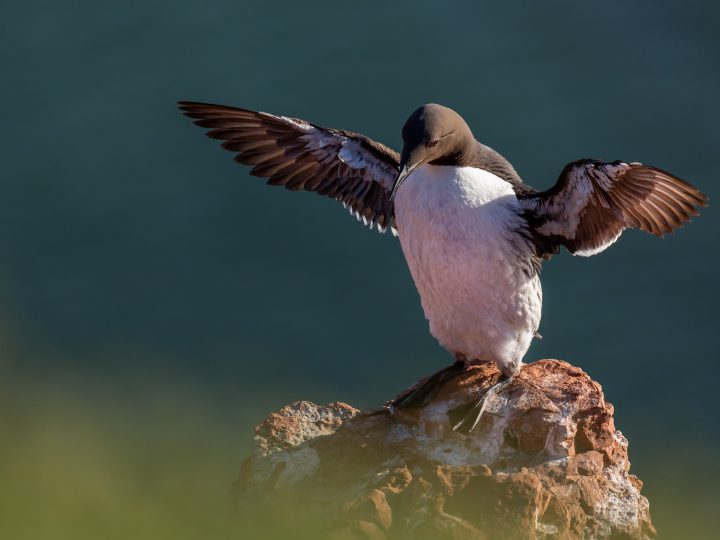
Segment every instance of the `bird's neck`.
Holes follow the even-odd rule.
[[[429,163],[432,165],[438,165],[458,167],[471,167],[481,169],[491,173],[504,180],[514,186],[525,186],[512,165],[501,155],[493,149],[481,143],[472,137],[460,143],[452,150],[436,160]]]
[[[429,163],[433,165],[452,166],[457,167],[472,166],[477,161],[477,157],[484,147],[480,143],[473,138],[470,140],[460,141],[454,148],[439,158]]]

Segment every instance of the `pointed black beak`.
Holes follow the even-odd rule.
[[[397,191],[400,186],[411,172],[415,169],[416,165],[411,166],[403,165],[393,185],[390,195],[389,200],[392,202]]]

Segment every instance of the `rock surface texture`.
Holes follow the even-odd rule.
[[[478,426],[467,436],[451,431],[447,411],[478,398],[501,377],[493,363],[479,363],[446,384],[426,407],[395,412],[362,412],[342,403],[320,406],[301,400],[270,415],[256,430],[254,454],[245,461],[235,488],[236,501],[244,517],[269,529],[296,531],[294,537],[345,539],[646,539],[655,537],[647,499],[640,494],[642,482],[629,473],[628,442],[614,426],[612,405],[605,402],[600,385],[579,369],[559,360],[543,360],[524,366],[522,373],[489,401]]]

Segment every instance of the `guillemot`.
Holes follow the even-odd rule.
[[[497,152],[476,140],[467,123],[453,110],[437,104],[422,105],[409,116],[402,130],[403,147],[400,153],[359,133],[316,125],[300,119],[233,107],[182,101],[178,107],[212,138],[223,140],[222,147],[235,153],[238,163],[254,166],[250,173],[291,190],[309,190],[336,199],[365,224],[398,236],[433,336],[456,358],[456,363],[432,376],[424,383],[392,404],[392,408],[424,405],[445,381],[463,371],[470,360],[493,360],[507,381],[520,372],[523,358],[538,332],[543,297],[539,275],[541,263],[564,248],[574,255],[589,256],[603,252],[628,228],[637,228],[661,237],[698,215],[697,207],[706,206],[707,197],[693,186],[661,169],[633,162],[581,159],[565,166],[554,186],[542,192],[525,185],[511,164]],[[489,396],[501,391],[504,382],[450,416],[453,429],[467,434],[477,424]]]

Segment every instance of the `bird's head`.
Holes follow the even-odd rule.
[[[471,147],[470,143],[474,140],[471,130],[461,116],[451,109],[437,104],[426,104],[415,110],[406,121],[402,130],[403,146],[400,163],[400,170],[392,188],[390,198],[392,200],[399,187],[413,170],[423,164],[448,165],[454,165],[459,163],[464,153]]]

